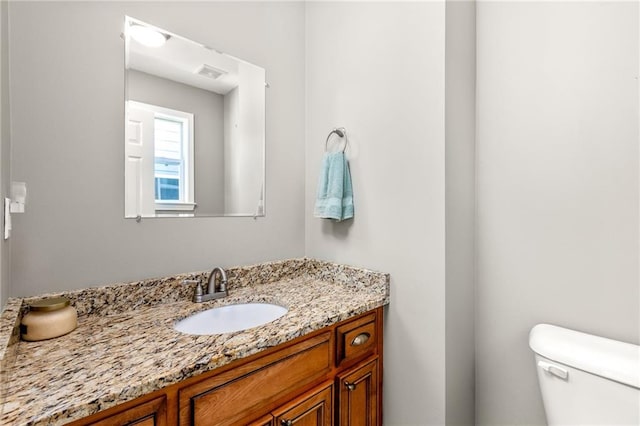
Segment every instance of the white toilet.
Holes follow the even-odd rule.
[[[538,377],[548,424],[552,426],[563,425],[640,425],[640,346],[613,340],[546,324],[539,324],[532,328],[529,338],[529,344],[535,355]]]

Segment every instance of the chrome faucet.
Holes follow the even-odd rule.
[[[194,294],[192,299],[194,303],[199,303],[211,300],[222,298],[228,295],[227,286],[227,275],[223,268],[219,267],[215,267],[210,274],[207,284],[207,291],[205,294],[202,285],[198,279],[198,281],[190,280],[185,280],[185,284],[196,283]],[[220,276],[219,285],[216,290],[216,277],[219,273]]]

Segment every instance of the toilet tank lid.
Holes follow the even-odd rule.
[[[640,346],[580,332],[548,324],[538,324],[532,328],[529,337],[529,345],[534,352],[549,359],[599,376],[635,387],[640,389]]]

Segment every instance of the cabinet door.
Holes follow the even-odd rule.
[[[339,386],[338,393],[340,426],[373,426],[381,424],[378,405],[378,361],[377,358],[369,362],[358,366],[338,376]]]
[[[246,426],[274,426],[274,417],[270,414],[269,414],[262,417],[247,424]]]
[[[156,426],[167,426],[166,399],[163,395],[162,397],[154,399],[150,401],[113,415],[99,421],[90,424],[93,426]]]
[[[333,387],[331,382],[322,385],[300,396],[272,413],[275,418],[274,426],[331,426],[333,417],[332,413]]]

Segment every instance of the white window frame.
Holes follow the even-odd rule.
[[[195,177],[194,156],[194,114],[150,104],[134,101],[129,101],[135,108],[147,110],[153,113],[155,118],[161,118],[180,121],[184,123],[183,129],[183,140],[187,139],[187,143],[182,145],[184,162],[183,173],[181,181],[182,187],[180,192],[182,199],[179,201],[155,201],[155,211],[192,211],[196,208],[195,197],[195,188],[194,181]],[[184,133],[189,133],[185,139]],[[151,179],[155,179],[155,174]]]

